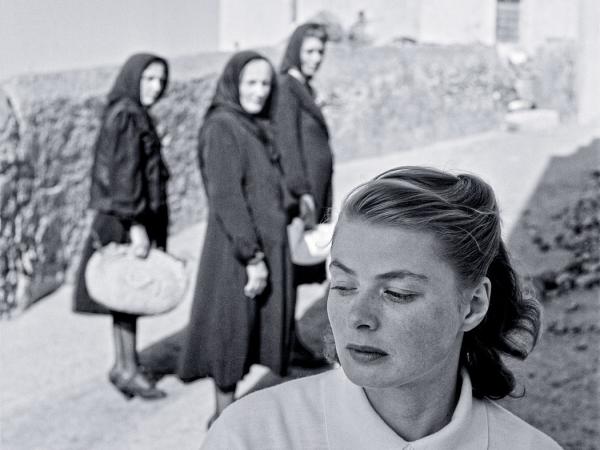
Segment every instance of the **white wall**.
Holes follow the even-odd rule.
[[[496,0],[421,0],[419,35],[421,41],[426,42],[446,44],[466,44],[478,42],[493,46],[495,42]]]
[[[412,37],[421,41],[444,44],[481,42],[492,45],[495,41],[496,0],[298,0],[300,21],[306,20],[321,10],[327,10],[336,14],[346,28],[354,22],[360,9],[365,12],[370,31],[374,32],[377,42],[388,42],[395,37]]]
[[[579,23],[579,0],[520,0],[520,22],[519,27],[520,43],[526,51],[533,53],[537,47],[549,39],[558,38],[577,39]]]
[[[340,20],[345,29],[355,22],[359,11],[364,11],[367,21],[367,29],[378,43],[390,42],[394,37],[411,37],[421,41],[441,44],[482,42],[491,46],[495,41],[496,0],[297,0],[297,23],[305,22],[321,11],[331,12]],[[237,41],[241,48],[254,47],[278,43],[285,39],[295,25],[291,23],[293,0],[221,0],[219,46],[223,50],[231,50]]]
[[[360,9],[365,12],[368,28],[378,43],[388,42],[395,37],[413,37],[422,42],[442,44],[467,44],[477,42],[492,46],[496,41],[496,10],[497,0],[296,0],[298,24],[325,10],[334,14],[346,29],[354,22]],[[237,41],[241,48],[254,47],[279,43],[290,33],[294,26],[291,22],[293,0],[221,0],[219,41],[221,49],[231,50]],[[578,0],[520,0],[520,17],[519,28],[520,44],[529,52],[548,39],[557,38],[576,38],[578,31]]]
[[[232,50],[236,48],[243,49],[272,45],[281,41],[286,37],[292,28],[291,17],[291,0],[220,0],[219,21],[219,49],[224,50]]]
[[[305,21],[321,11],[326,10],[335,14],[340,20],[345,29],[355,22],[359,11],[364,11],[366,17],[368,30],[373,34],[376,42],[388,42],[395,37],[409,37],[416,38],[418,34],[419,4],[422,0],[298,0],[300,21]]]
[[[600,24],[600,2],[596,0],[579,0],[580,12],[580,29],[578,51],[578,64],[577,68],[578,76],[577,84],[578,102],[578,120],[584,124],[600,121]]]

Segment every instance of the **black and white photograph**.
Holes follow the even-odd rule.
[[[600,1],[591,0],[0,0],[0,450],[600,450]]]

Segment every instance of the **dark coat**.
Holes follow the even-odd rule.
[[[308,193],[313,195],[315,202],[318,222],[327,220],[332,204],[333,155],[329,143],[329,135],[325,120],[314,100],[309,86],[301,82],[288,74],[282,74],[279,78],[279,92],[276,104],[275,125],[275,132],[277,147],[281,155],[283,168],[290,191],[298,198],[303,194]]]
[[[248,117],[234,104],[239,73],[244,65],[239,58],[252,56],[245,52],[236,55],[226,68],[200,134],[199,153],[200,165],[209,205],[209,212],[206,235],[200,263],[191,316],[184,338],[178,372],[181,379],[187,382],[208,376],[212,377],[221,390],[232,390],[254,364],[263,364],[279,375],[286,375],[294,323],[295,291],[293,284],[286,232],[288,218],[285,205],[285,189],[277,152],[272,147],[267,130],[257,123],[258,118]],[[245,266],[259,250],[264,253],[269,272],[267,287],[259,297],[250,300],[244,294],[243,289],[247,281]],[[232,74],[232,63],[237,66]]]
[[[233,113],[219,112],[211,117],[205,127],[203,152],[205,159],[202,171],[209,203],[208,223],[194,297],[193,307],[180,363],[179,376],[186,382],[211,375],[220,388],[227,390],[240,381],[254,363],[265,365],[276,373],[284,375],[287,369],[294,316],[294,297],[286,236],[287,217],[283,204],[282,180],[277,161],[272,160],[263,142],[241,125]],[[269,272],[268,288],[258,297],[253,300],[245,297],[243,290],[247,280],[245,269],[246,263],[258,251],[264,252]]]
[[[85,243],[74,291],[74,311],[79,312],[106,314],[111,312],[90,297],[85,284],[85,271],[87,263],[98,245],[105,245],[111,242],[124,243],[129,242],[129,230],[132,224],[137,223],[144,225],[152,243],[159,248],[166,249],[168,221],[167,198],[167,182],[169,174],[161,155],[161,144],[151,119],[146,110],[139,102],[139,85],[142,72],[151,62],[160,61],[167,65],[163,60],[152,55],[140,54],[133,56],[124,66],[109,95],[100,130],[95,143],[89,206],[96,212],[91,231]],[[133,95],[124,95],[133,92]]]
[[[128,99],[124,99],[111,106],[108,110],[98,138],[96,142],[94,163],[92,169],[92,180],[90,192],[90,208],[99,211],[116,216],[127,221],[144,221],[144,215],[157,211],[167,203],[167,182],[169,174],[161,155],[161,144],[150,118],[143,109]]]

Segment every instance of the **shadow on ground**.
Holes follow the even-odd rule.
[[[297,363],[293,360],[290,368],[288,377],[282,378],[270,373],[266,373],[256,380],[245,394],[295,378],[315,374],[328,369],[318,362],[324,353],[323,346],[323,337],[329,327],[326,310],[326,298],[320,297],[304,310],[301,317],[296,322],[296,332],[302,347],[308,349],[318,360],[307,364]],[[157,379],[176,374],[179,356],[182,348],[182,344],[185,334],[184,328],[161,339],[144,348],[140,353],[140,363]],[[292,358],[297,355],[293,354]]]
[[[569,288],[543,299],[544,319],[542,336],[536,348],[524,363],[509,361],[510,366],[514,368],[519,386],[527,390],[523,399],[503,399],[502,404],[524,419],[550,435],[567,449],[598,449],[600,440],[600,413],[599,375],[600,347],[600,287],[592,282],[586,287],[572,283]],[[531,279],[545,272],[560,274],[572,267],[577,258],[575,246],[563,246],[557,236],[565,236],[565,227],[575,229],[573,239],[582,239],[587,231],[592,237],[586,251],[593,265],[587,269],[598,271],[600,246],[598,230],[600,195],[594,178],[600,166],[600,140],[596,140],[570,156],[552,158],[531,197],[525,210],[514,228],[509,240],[509,246],[520,273]],[[587,230],[574,224],[573,210],[582,197],[591,195],[596,199],[591,223]]]

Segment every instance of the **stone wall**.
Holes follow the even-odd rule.
[[[558,111],[563,121],[574,119],[577,115],[576,70],[576,56],[577,48],[574,41],[563,41],[557,40],[538,47],[531,59],[531,65],[533,96],[538,108],[552,109]]]
[[[19,284],[18,275],[29,269],[22,264],[22,222],[19,218],[18,210],[22,207],[25,202],[19,192],[27,190],[25,186],[20,186],[19,180],[25,168],[21,162],[17,151],[20,138],[18,121],[8,97],[0,90],[0,316],[16,304],[17,288]]]
[[[0,118],[0,182],[1,204],[0,261],[0,315],[19,312],[66,280],[72,278],[91,219],[87,209],[93,143],[99,127],[99,117],[103,108],[103,98],[98,96],[86,97],[67,97],[39,100],[29,99],[19,105],[19,112],[11,107],[5,96],[0,98],[3,108]],[[203,218],[205,202],[196,160],[196,135],[214,85],[214,77],[203,79],[172,83],[167,100],[155,110],[164,147],[164,156],[172,173],[169,195],[173,232]]]
[[[513,96],[510,74],[500,63],[494,49],[482,46],[454,47],[422,46],[408,45],[397,47],[368,48],[340,48],[335,60],[327,60],[324,66],[319,91],[323,94],[327,105],[325,111],[333,132],[333,144],[338,161],[407,149],[423,143],[475,133],[494,128],[501,122],[506,104]]]
[[[0,87],[0,316],[6,316],[23,310],[34,301],[72,277],[90,221],[87,208],[92,149],[106,92],[115,76],[115,67],[81,72],[23,77]],[[316,86],[324,102],[324,111],[332,133],[332,145],[338,162],[355,158],[402,150],[434,141],[493,129],[501,123],[506,105],[514,94],[513,79],[492,48],[481,46],[458,47],[410,46],[394,47],[361,47],[331,46]],[[175,81],[170,84],[167,95],[154,109],[164,145],[164,155],[171,172],[169,196],[173,232],[202,219],[206,213],[204,195],[197,165],[196,147],[197,133],[215,86],[216,75],[227,55],[212,54],[174,60],[173,69]],[[569,77],[559,71],[539,93],[538,104],[559,98],[573,111],[575,103],[568,86]],[[563,53],[549,52],[543,66],[553,66],[553,60],[570,61]],[[277,54],[267,53],[277,62]],[[552,89],[553,80],[561,81]]]

